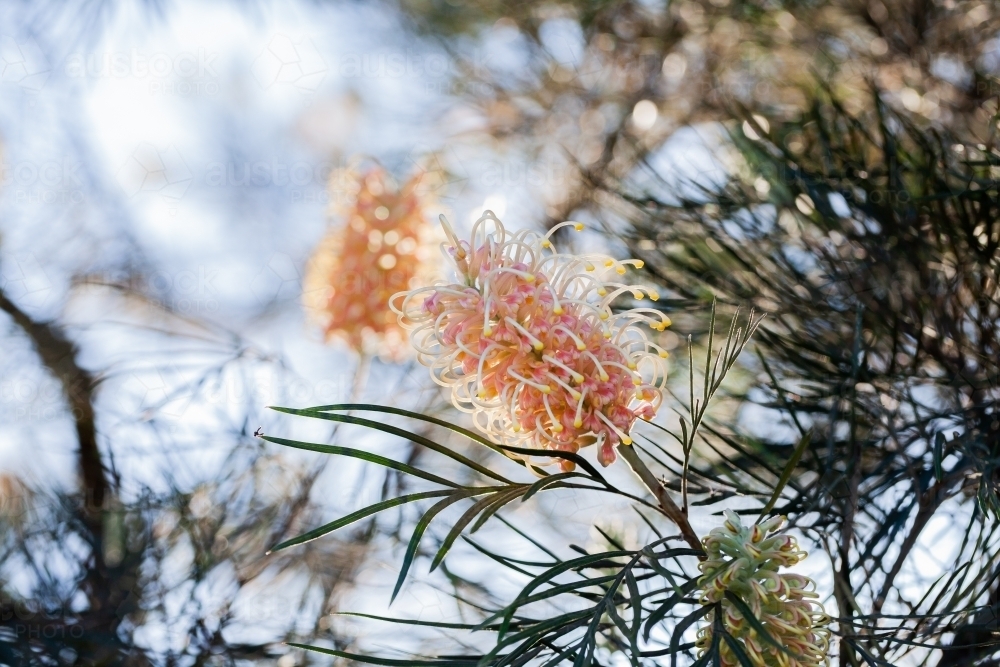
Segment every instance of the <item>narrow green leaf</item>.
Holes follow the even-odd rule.
[[[369,506],[287,541],[280,543],[266,553],[270,553],[284,549],[288,547],[308,542],[352,523],[396,506],[424,499],[448,495],[455,492],[446,490],[436,490],[397,497]]]
[[[560,560],[556,554],[541,543],[513,524],[501,516],[496,517],[509,528],[544,553],[556,561]]]
[[[646,620],[644,634],[644,639],[648,641],[652,630],[670,611],[690,593],[698,587],[698,578],[693,578],[680,587],[680,591],[671,597],[649,615]]]
[[[685,631],[693,624],[713,610],[718,605],[705,605],[697,609],[681,620],[675,625],[671,639],[670,646],[672,653],[671,663],[672,667],[676,667],[677,653],[677,648]],[[647,628],[646,636],[648,639],[648,623]]]
[[[712,382],[711,366],[714,337],[714,332],[716,324],[717,304],[717,299],[713,296],[709,329],[703,385],[703,409],[707,407],[710,395],[710,390]]]
[[[697,643],[691,642],[680,644],[675,650],[670,648],[651,651],[645,651],[640,653],[640,656],[646,658],[659,657],[682,651],[685,651],[695,647]]]
[[[304,413],[315,412],[358,411],[370,411],[403,416],[440,426],[473,440],[496,451],[500,451],[496,444],[490,441],[481,435],[445,420],[399,408],[372,404],[335,404],[306,408],[299,411],[305,416],[311,416]]]
[[[791,477],[803,453],[807,449],[811,439],[811,431],[804,435],[793,452],[781,475],[770,499],[761,511],[760,515],[755,523],[760,523],[767,514],[771,512],[779,499],[782,491]]]
[[[640,517],[658,538],[662,539],[663,537],[662,533],[659,530],[637,507],[632,506],[632,508]]]
[[[440,622],[422,621],[410,619],[403,619],[388,617],[356,612],[338,612],[333,615],[358,617],[398,624],[414,625],[418,626],[464,630],[471,630],[477,627],[473,624],[450,623]]]
[[[507,661],[518,656],[531,646],[524,646],[530,642],[532,637],[538,638],[543,637],[551,630],[558,629],[560,635],[565,628],[571,630],[586,624],[592,616],[593,607],[582,610],[561,615],[535,624],[523,630],[513,633],[498,641],[490,653],[484,657],[483,664],[493,665],[492,659],[497,656],[502,649],[508,646],[521,643],[522,648],[507,655]],[[504,660],[497,664],[503,664]]]
[[[333,414],[322,412],[311,412],[290,408],[270,407],[276,411],[301,416],[305,416],[337,422],[357,425],[381,431],[416,443],[450,458],[489,477],[507,484],[512,484],[512,481],[472,460],[419,434],[389,424],[347,415]]]
[[[610,546],[618,550],[625,550],[625,547],[617,540],[605,531],[598,525],[593,526],[602,537],[608,542]]]
[[[446,486],[454,488],[463,488],[458,483],[379,455],[347,447],[310,443],[269,436],[260,436],[264,440],[281,445],[321,453],[356,458],[379,465]]]
[[[588,460],[579,455],[574,453],[554,450],[514,447],[500,445],[501,449],[519,454],[543,457],[558,458],[570,461],[579,466],[587,472],[595,479],[607,488],[614,489]]]
[[[415,557],[422,536],[434,517],[449,506],[473,495],[472,491],[458,491],[445,498],[434,505],[425,512],[416,525],[409,541],[400,570],[390,601],[390,606],[398,594]]]
[[[587,478],[587,476],[576,472],[564,472],[550,475],[535,482],[523,496],[522,501],[526,501],[540,491],[546,488],[550,485],[572,477],[580,477]]]
[[[846,638],[847,641],[854,650],[861,654],[866,663],[874,667],[896,667],[888,662],[872,655],[864,649],[855,641],[849,638]],[[940,645],[935,645],[934,648],[940,648]]]
[[[632,650],[633,660],[637,660],[640,652],[638,644],[640,630],[643,618],[642,597],[635,577],[631,570],[626,571],[626,583],[629,593],[633,616],[630,630],[628,634]]]
[[[745,651],[739,640],[734,637],[723,629],[722,634],[723,640],[727,643],[742,667],[757,667],[751,660]]]
[[[797,654],[788,650],[785,646],[772,637],[770,633],[756,617],[748,605],[740,598],[728,590],[725,594],[727,599],[740,611],[744,618],[764,641],[774,646],[784,653],[798,660],[803,660],[803,658]]]
[[[289,642],[285,645],[297,648],[342,658],[366,664],[380,665],[386,667],[477,667],[479,663],[479,656],[471,656],[465,659],[457,658],[451,658],[435,660],[391,659],[355,654],[337,650]]]
[[[450,550],[455,541],[468,524],[481,512],[488,507],[489,504],[495,500],[495,495],[488,495],[475,503],[458,519],[449,532],[431,563],[430,567],[430,571],[434,571],[442,561]]]
[[[721,637],[726,633],[722,621],[721,606],[720,612],[715,615],[713,626],[713,633],[710,654],[712,657],[713,667],[722,667],[721,660],[721,652],[720,647]]]
[[[512,501],[521,495],[524,486],[519,486],[509,491],[498,493],[493,501],[482,513],[470,529],[470,534],[478,531],[493,515]]]
[[[617,557],[631,557],[635,553],[627,551],[615,551],[583,556],[563,562],[558,565],[547,570],[536,577],[524,587],[517,597],[506,609],[504,615],[504,623],[500,632],[501,636],[506,633],[506,629],[517,609],[524,604],[524,599],[530,596],[535,589],[558,575],[576,568],[582,568]]]
[[[555,564],[550,562],[529,561],[501,556],[483,547],[467,536],[463,536],[463,539],[472,545],[478,550],[492,559],[502,561],[506,563],[513,563],[530,567],[551,567]],[[498,517],[501,521],[503,517]],[[528,576],[534,576],[533,574]]]
[[[590,578],[585,578],[577,581],[556,585],[549,589],[532,595],[522,600],[520,606],[524,606],[567,593],[572,593],[581,589],[593,587],[600,587],[615,580],[619,574],[613,574]],[[489,628],[488,623],[501,617],[503,609],[483,621],[477,628]],[[576,593],[577,596],[586,597],[583,593]]]

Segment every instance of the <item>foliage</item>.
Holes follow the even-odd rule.
[[[872,99],[873,112],[854,116],[830,96],[817,98],[810,111],[794,122],[775,123],[769,132],[751,116],[730,134],[743,159],[734,164],[732,180],[720,189],[692,186],[689,196],[662,195],[662,186],[632,190],[628,183],[602,183],[616,193],[633,228],[624,238],[682,307],[696,308],[708,291],[729,304],[755,303],[770,315],[759,335],[759,383],[745,396],[766,410],[773,422],[784,420],[810,442],[777,509],[830,553],[843,634],[879,660],[890,660],[919,646],[948,648],[940,664],[968,664],[995,651],[989,629],[996,607],[997,456],[1000,451],[998,348],[1000,233],[996,180],[995,118],[990,118],[975,143],[927,126]],[[956,530],[948,535],[958,549],[941,578],[900,587],[898,577],[911,567],[922,538],[940,516]],[[753,439],[722,438],[734,456],[729,475],[765,475],[774,469],[767,455],[788,451],[789,438],[764,429]],[[883,608],[895,609],[911,635],[876,632]]]
[[[489,651],[402,662],[328,648],[294,644],[301,647],[371,664],[490,665],[557,664],[565,661],[578,665],[603,664],[597,649],[623,652],[635,666],[665,656],[687,655],[699,665],[719,657],[723,640],[729,655],[745,656],[736,640],[721,623],[722,611],[711,642],[696,657],[694,641],[684,641],[685,632],[713,610],[722,608],[723,600],[701,601],[694,595],[701,585],[697,565],[706,553],[687,520],[687,508],[679,509],[648,466],[658,460],[652,449],[639,456],[640,445],[619,445],[618,451],[653,496],[652,502],[610,482],[587,458],[572,452],[496,444],[453,423],[406,410],[363,404],[340,404],[303,409],[274,408],[288,414],[362,426],[400,437],[453,460],[473,473],[474,483],[460,484],[429,471],[358,449],[261,436],[276,444],[367,461],[431,483],[432,488],[378,502],[273,547],[279,550],[305,543],[392,508],[429,499],[438,499],[421,513],[410,538],[393,593],[395,599],[412,567],[429,526],[450,506],[461,503],[467,508],[456,518],[430,558],[430,571],[437,569],[460,537],[491,562],[491,567],[503,567],[529,579],[514,599],[506,604],[474,609],[483,618],[477,623],[446,623],[379,617],[387,622],[495,633],[495,643]],[[612,535],[602,533],[613,550],[592,552],[570,544],[578,556],[561,555],[562,546],[550,548],[507,520],[502,521],[516,534],[530,542],[539,554],[535,561],[509,556],[476,542],[471,536],[509,504],[558,489],[616,495],[628,499],[656,538],[638,549],[628,549]],[[683,421],[683,435],[671,434],[689,455],[707,406],[760,322],[752,318],[740,326],[735,317],[714,360],[708,356],[709,380],[700,399],[691,404],[691,422]],[[502,462],[519,464],[523,470],[509,477],[472,460],[441,442],[385,422],[344,414],[351,411],[398,415],[448,429],[492,451]],[[548,457],[575,463],[574,471],[550,473],[525,463],[525,456]],[[758,630],[763,641],[778,643],[762,625]],[[645,439],[666,458],[672,454],[652,439]],[[664,529],[672,523],[680,534],[664,535]],[[662,515],[658,522],[648,518],[644,511]],[[729,486],[737,490],[745,488],[736,481]],[[676,541],[687,542],[687,546],[671,546]],[[544,613],[553,606],[560,611]]]

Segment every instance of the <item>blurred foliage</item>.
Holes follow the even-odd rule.
[[[813,441],[788,488],[795,490],[778,509],[825,547],[834,564],[835,594],[842,614],[870,620],[889,602],[915,629],[946,633],[939,644],[979,644],[945,653],[939,664],[969,664],[994,652],[993,623],[997,608],[997,465],[1000,454],[1000,385],[996,360],[1000,357],[1000,230],[996,174],[995,116],[979,133],[988,143],[969,143],[942,128],[923,129],[908,115],[890,110],[875,97],[870,112],[853,116],[832,97],[820,97],[798,120],[773,124],[769,133],[752,115],[731,134],[742,160],[735,161],[732,180],[723,188],[674,199],[611,184],[633,226],[625,239],[678,301],[676,306],[697,308],[708,292],[731,304],[755,303],[770,314],[759,335],[759,387],[746,395],[776,420],[785,420]],[[962,529],[961,546],[947,576],[900,589],[896,580],[922,533],[939,514]],[[765,432],[752,440],[731,437],[733,474],[748,475],[764,463],[756,451],[782,453],[790,442]],[[906,648],[864,638],[868,651],[886,657]],[[966,610],[985,605],[981,612],[970,616]]]
[[[822,80],[853,113],[871,107],[870,84],[876,84],[890,103],[964,133],[983,126],[980,105],[1000,93],[995,77],[1000,59],[993,37],[1000,26],[1000,8],[994,3],[911,0],[873,0],[869,2],[747,2],[739,0],[664,2],[619,1],[540,3],[456,3],[445,0],[399,0],[421,31],[441,37],[458,60],[460,75],[454,82],[455,92],[482,116],[488,132],[546,164],[547,179],[537,188],[550,222],[559,222],[592,200],[587,174],[623,176],[679,129],[701,121],[730,119],[743,107],[788,120],[807,109]],[[652,101],[658,113],[653,120],[636,124],[633,111],[640,101]],[[511,58],[509,48],[523,54]]]
[[[79,361],[80,353],[61,321],[40,321],[23,311],[0,290],[0,306],[16,326],[14,335],[26,338],[26,352],[59,383],[54,399],[66,401],[80,445],[74,448],[78,487],[61,488],[45,478],[37,482],[0,474],[0,663],[8,665],[95,665],[234,664],[238,661],[275,661],[288,653],[280,641],[321,636],[340,648],[351,648],[354,638],[334,633],[327,614],[350,586],[374,539],[396,529],[368,525],[339,539],[313,545],[292,557],[281,554],[266,558],[267,549],[323,512],[325,506],[313,491],[327,464],[305,462],[268,452],[251,434],[250,420],[260,400],[250,379],[263,367],[282,366],[236,335],[171,311],[145,294],[142,279],[107,284],[83,279],[78,290],[103,294],[135,318],[122,324],[140,329],[150,321],[169,337],[204,343],[222,337],[218,366],[200,366],[187,384],[173,382],[162,400],[145,407],[139,437],[181,450],[181,437],[161,412],[177,397],[218,405],[218,393],[233,389],[248,402],[238,410],[240,425],[221,442],[230,449],[217,474],[192,488],[177,479],[177,470],[165,469],[155,490],[116,466],[131,453],[126,442],[99,444],[98,418],[112,418],[113,408],[100,401],[101,381]],[[387,475],[380,485],[384,495],[399,490],[399,476]],[[173,350],[174,362],[184,357]]]

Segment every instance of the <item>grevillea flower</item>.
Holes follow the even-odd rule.
[[[670,324],[667,317],[653,308],[636,308],[615,314],[610,305],[620,296],[658,298],[651,289],[604,280],[606,275],[624,275],[628,264],[641,268],[641,260],[618,261],[608,256],[560,254],[553,249],[552,233],[567,225],[582,229],[580,223],[562,223],[543,236],[529,230],[510,234],[491,211],[486,211],[473,227],[471,242],[459,241],[442,215],[441,221],[448,239],[446,249],[458,271],[460,283],[441,283],[394,295],[390,304],[409,333],[420,362],[430,367],[433,380],[450,389],[456,407],[473,415],[475,425],[493,441],[503,445],[574,452],[584,445],[597,444],[599,461],[606,466],[615,460],[617,444],[631,445],[630,430],[636,418],[651,418],[659,407],[666,378],[665,351],[648,338],[640,324],[661,331]],[[563,469],[572,469],[572,464],[562,460]]]
[[[410,353],[405,334],[386,305],[390,296],[400,290],[426,284],[436,277],[433,247],[441,240],[437,230],[424,219],[429,201],[428,182],[435,175],[423,171],[396,190],[384,169],[375,168],[362,173],[347,169],[331,175],[331,196],[343,198],[334,214],[341,221],[321,242],[309,263],[304,281],[303,302],[312,319],[323,327],[327,339],[341,338],[357,351],[397,360]]]
[[[775,517],[756,525],[745,527],[736,513],[726,510],[724,526],[712,530],[702,541],[708,558],[698,565],[704,576],[699,581],[702,605],[721,603],[719,610],[710,612],[707,617],[708,622],[698,633],[697,645],[704,654],[712,644],[715,615],[721,613],[723,627],[741,646],[755,666],[810,667],[828,664],[829,631],[825,626],[830,622],[814,590],[814,582],[806,576],[790,573],[780,573],[778,569],[796,564],[807,556],[792,536],[775,533],[784,522],[784,517]],[[785,651],[760,636],[736,605],[726,595],[727,591],[741,599],[769,634]],[[722,665],[728,667],[742,664],[726,641],[720,641]]]

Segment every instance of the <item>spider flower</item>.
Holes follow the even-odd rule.
[[[434,176],[426,172],[416,175],[397,190],[383,170],[376,168],[360,173],[348,169],[331,175],[331,195],[344,198],[333,213],[343,221],[322,240],[307,267],[304,283],[303,302],[311,318],[323,328],[327,339],[340,338],[359,352],[399,361],[411,352],[405,334],[387,305],[389,297],[400,290],[427,283],[435,278],[433,246],[441,239],[434,228],[424,219],[429,201],[426,181]]]
[[[735,638],[752,664],[761,666],[810,667],[827,664],[830,633],[826,626],[829,620],[809,578],[798,574],[779,572],[780,568],[794,565],[807,557],[792,536],[775,533],[784,522],[784,517],[775,517],[756,525],[745,527],[736,513],[726,510],[724,526],[712,530],[702,541],[708,558],[698,565],[703,574],[699,582],[702,604],[721,604],[707,616],[708,623],[698,631],[697,645],[704,654],[712,644],[715,615],[721,613],[721,623],[727,633]],[[727,592],[741,599],[770,636],[771,642],[761,636],[740,610],[727,596]],[[738,657],[726,641],[720,641],[721,664],[728,667],[741,665]]]
[[[574,255],[555,252],[551,239],[556,230],[567,225],[582,229],[580,223],[562,223],[543,236],[531,231],[508,232],[493,213],[487,210],[473,226],[471,242],[459,241],[442,215],[441,221],[449,241],[445,246],[458,271],[460,283],[439,283],[395,295],[390,302],[418,354],[418,360],[429,367],[434,381],[450,389],[453,402],[459,409],[472,414],[475,425],[493,441],[506,446],[576,452],[583,446],[596,444],[599,462],[607,466],[616,459],[616,445],[633,443],[628,433],[637,418],[651,418],[659,407],[666,378],[665,351],[646,336],[645,325],[662,332],[670,320],[656,309],[642,307],[615,313],[610,306],[621,295],[657,298],[655,291],[607,280],[625,274],[627,265],[642,267],[639,260],[618,261],[603,255]],[[563,469],[572,469],[572,463],[562,460]]]

